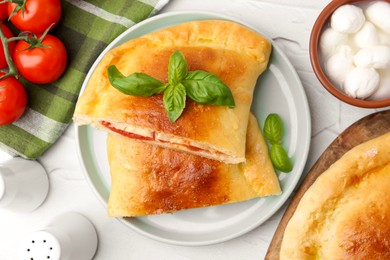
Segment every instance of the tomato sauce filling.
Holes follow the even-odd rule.
[[[152,141],[155,140],[155,134],[153,131],[152,137],[147,137],[136,134],[119,129],[116,128],[112,126],[110,122],[104,121],[102,121],[101,124],[105,127],[109,129],[114,132],[115,132],[123,136],[135,139],[142,140]]]
[[[117,133],[123,136],[130,138],[147,141],[157,141],[163,143],[170,143],[172,142],[161,140],[156,140],[155,136],[155,132],[153,132],[152,137],[147,137],[129,132],[113,127],[111,123],[106,121],[102,121],[101,124],[112,131]],[[175,144],[187,147],[187,149],[194,151],[204,151],[208,153],[209,153],[209,151],[187,144]]]

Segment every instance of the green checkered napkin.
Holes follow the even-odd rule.
[[[37,158],[51,146],[62,134],[70,122],[73,114],[76,101],[85,76],[94,61],[107,45],[121,33],[136,23],[141,21],[154,14],[164,6],[169,0],[62,0],[63,13],[60,22],[52,32],[64,42],[68,52],[68,66],[64,75],[58,80],[52,84],[44,85],[36,85],[27,82],[23,82],[28,94],[28,106],[23,116],[17,121],[10,125],[0,127],[0,148],[12,155],[17,155],[31,159]]]

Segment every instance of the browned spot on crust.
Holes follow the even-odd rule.
[[[149,185],[144,191],[144,208],[147,214],[171,211],[190,208],[221,204],[228,201],[228,182],[224,173],[219,167],[220,163],[213,160],[206,160],[200,157],[176,152],[166,149],[150,146],[149,153],[153,155],[144,160],[149,162],[146,167],[149,171],[143,173],[146,180]]]
[[[344,234],[341,236],[345,238],[341,244],[339,245],[342,249],[344,253],[344,259],[390,259],[390,207],[389,203],[380,205],[380,206],[373,204],[369,207],[370,211],[364,212],[354,220],[353,218],[347,225],[344,230]],[[381,206],[381,209],[377,208]],[[388,201],[390,201],[389,197]]]

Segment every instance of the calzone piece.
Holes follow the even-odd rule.
[[[112,50],[105,56],[95,70],[77,104],[73,120],[78,124],[91,124],[95,127],[107,130],[120,135],[138,139],[165,147],[188,152],[227,163],[239,163],[245,161],[245,145],[247,125],[254,89],[258,76],[266,69],[271,50],[271,45],[269,41],[257,33],[239,24],[227,21],[213,20],[184,23],[131,40]],[[181,51],[184,55],[190,70],[203,70],[218,76],[231,90],[237,107],[231,109],[225,106],[218,106],[200,105],[188,99],[183,114],[174,124],[170,122],[163,106],[162,94],[149,97],[138,97],[123,94],[110,85],[107,75],[107,68],[111,65],[115,65],[126,76],[136,72],[142,72],[167,83],[167,74],[168,62],[171,55],[176,50]]]
[[[179,210],[217,205],[242,201],[262,196],[277,195],[281,192],[278,180],[268,155],[267,146],[259,129],[255,118],[251,115],[248,126],[246,157],[246,163],[238,164],[228,164],[183,152],[164,148],[109,133],[107,147],[112,180],[110,196],[108,203],[108,215],[115,217],[126,217],[165,213]]]
[[[336,162],[315,181],[302,198],[294,214],[286,227],[281,247],[280,259],[328,259],[332,260],[351,259],[390,259],[390,132],[377,138],[364,143],[352,149]]]

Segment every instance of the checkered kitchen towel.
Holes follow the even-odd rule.
[[[70,122],[73,114],[76,101],[82,84],[87,72],[95,60],[105,47],[122,32],[136,23],[141,21],[154,14],[164,6],[170,0],[62,0],[63,13],[60,22],[52,32],[64,42],[68,52],[68,66],[64,75],[58,80],[52,84],[44,85],[35,85],[27,82],[23,82],[28,94],[28,106],[23,116],[16,122],[10,125],[0,127],[0,148],[14,156],[18,155],[30,159],[35,159],[48,149],[62,134]]]

